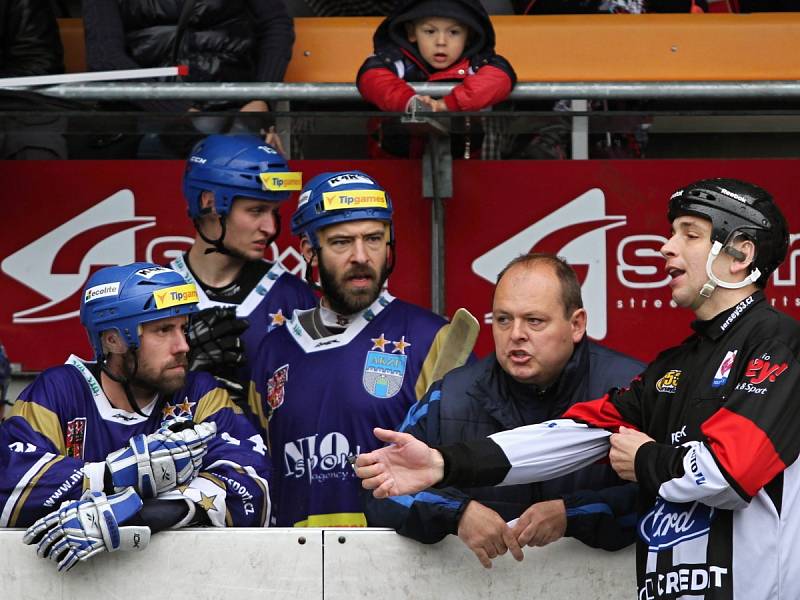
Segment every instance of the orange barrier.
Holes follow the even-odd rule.
[[[511,61],[521,81],[667,81],[800,80],[800,13],[762,13],[758,14],[712,14],[540,16],[496,16],[492,18],[496,30],[498,51]],[[372,35],[381,19],[377,17],[295,18],[296,41],[285,82],[353,82],[360,65],[372,50]],[[68,73],[86,70],[82,20],[78,19],[59,19]]]

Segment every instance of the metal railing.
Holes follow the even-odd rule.
[[[64,84],[32,89],[43,94],[64,98],[90,100],[142,100],[165,99],[201,100],[248,100],[254,98],[263,98],[273,100],[356,101],[362,99],[355,85],[346,83],[184,83],[139,82],[125,83]],[[572,98],[577,99],[706,99],[729,100],[734,99],[783,100],[800,99],[800,81],[649,82],[534,82],[517,83],[510,97],[514,100],[534,100]],[[413,85],[417,93],[441,97],[450,91],[452,84],[437,84],[426,83]]]

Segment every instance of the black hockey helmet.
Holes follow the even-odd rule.
[[[677,191],[670,198],[668,216],[670,222],[681,215],[693,215],[710,220],[712,225],[711,242],[718,242],[723,246],[731,242],[737,234],[742,234],[755,243],[756,251],[751,270],[758,269],[761,276],[754,282],[761,288],[765,288],[770,275],[783,261],[787,253],[789,237],[786,220],[768,192],[757,185],[734,179],[719,178],[702,180],[692,183]]]

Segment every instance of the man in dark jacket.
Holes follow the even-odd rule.
[[[496,352],[477,363],[454,370],[432,386],[424,398],[410,410],[401,429],[432,445],[450,444],[483,437],[493,433],[558,417],[572,404],[600,396],[610,388],[624,386],[644,368],[642,363],[586,339],[586,318],[576,274],[564,261],[550,254],[529,254],[513,260],[500,274],[493,301],[493,333]],[[518,518],[532,531],[532,545],[543,546],[568,534],[591,546],[615,551],[633,542],[636,486],[622,482],[607,465],[594,464],[568,476],[542,483],[492,488],[432,488],[418,494],[378,500],[369,495],[367,515],[369,526],[392,526],[401,534],[425,543],[435,543],[449,533],[458,535],[486,568],[515,541],[507,521]]]
[[[0,78],[55,74],[64,72],[63,57],[63,50],[55,17],[49,0],[0,0]]]

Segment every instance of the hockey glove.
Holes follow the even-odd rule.
[[[216,435],[216,425],[213,421],[173,428],[163,427],[156,432],[148,435],[140,434],[130,438],[129,446],[109,454],[106,459],[106,464],[115,493],[129,486],[133,487],[142,498],[154,498],[165,492],[191,481],[196,477],[202,465],[202,460],[207,450],[207,443]]]
[[[108,496],[100,492],[86,491],[80,500],[64,502],[57,510],[38,520],[26,530],[23,541],[26,545],[37,544],[37,556],[57,562],[59,571],[68,571],[79,561],[84,561],[101,552],[141,550],[148,545],[151,533],[147,526],[120,526],[138,513],[142,506],[142,501],[131,487],[120,493]]]
[[[240,335],[250,326],[245,319],[237,319],[235,307],[222,308],[214,307],[199,312],[192,318],[187,331],[187,337],[190,348],[188,356],[190,370],[204,370],[215,374],[220,367],[238,367],[245,363],[244,344]]]

